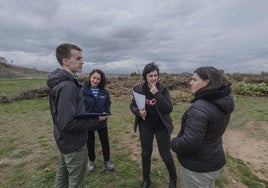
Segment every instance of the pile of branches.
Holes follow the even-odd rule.
[[[170,91],[171,97],[174,103],[190,101],[192,96],[190,92],[189,86],[189,82],[191,78],[191,74],[185,73],[180,74],[160,74],[159,81],[166,86],[167,86]],[[111,99],[122,99],[126,98],[128,99],[132,97],[132,90],[134,86],[143,82],[143,79],[141,75],[129,76],[117,76],[112,75],[105,77],[107,78],[106,87],[110,93]],[[234,94],[243,95],[241,92],[242,89],[245,94],[244,90],[248,90],[252,91],[252,89],[248,89],[248,85],[246,88],[243,84],[241,86],[235,83],[248,83],[257,84],[259,91],[263,87],[266,92],[267,86],[268,78],[267,74],[263,74],[259,76],[249,75],[233,74],[231,75],[227,75],[233,83],[233,90]],[[16,96],[10,99],[5,95],[1,96],[0,101],[3,103],[13,101],[31,99],[44,98],[49,96],[49,88],[46,86],[35,89],[30,89],[26,91],[20,93]],[[84,83],[88,81],[86,77],[81,77],[83,78],[79,78],[80,83]],[[262,95],[257,94],[253,96],[267,96],[267,92],[263,93],[262,91]],[[264,85],[258,85],[260,82]]]
[[[0,97],[0,102],[3,103],[8,103],[14,101],[24,100],[31,99],[35,99],[47,97],[49,96],[49,88],[47,86],[43,86],[43,87],[35,89],[30,89],[20,93],[17,95],[11,98],[10,98],[6,95],[5,94]]]
[[[11,99],[15,101],[21,100],[34,99],[35,99],[47,97],[49,94],[49,88],[47,86],[43,86],[43,87],[35,89],[28,90],[19,94],[19,95],[14,97],[14,98]]]

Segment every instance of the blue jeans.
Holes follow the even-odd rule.
[[[86,146],[83,146],[82,148],[76,151],[66,154],[59,153],[59,163],[57,172],[56,177],[56,188],[83,188],[84,186],[84,180],[87,162],[87,150]]]

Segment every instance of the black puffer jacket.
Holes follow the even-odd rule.
[[[159,92],[158,91],[155,95],[156,100],[157,99],[156,109],[158,114],[165,126],[169,133],[170,135],[174,128],[170,114],[171,113],[173,109],[173,105],[172,105],[169,92],[167,88],[159,83],[158,82],[156,86]],[[130,109],[135,116],[134,128],[135,132],[141,121],[142,120],[139,113],[139,109],[138,109],[135,101],[133,97],[131,104],[130,105]],[[145,89],[144,84],[147,84],[145,83],[144,83],[134,87],[133,90],[138,93],[141,94],[145,95]]]
[[[196,172],[208,172],[221,169],[225,163],[225,156],[222,144],[222,136],[225,131],[230,119],[230,115],[234,108],[234,102],[231,93],[231,88],[229,86],[218,89],[220,90],[207,92],[195,97],[192,104],[182,117],[181,125],[181,129],[178,135],[171,140],[171,148],[177,155],[178,159],[183,167]]]

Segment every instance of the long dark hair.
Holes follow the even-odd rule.
[[[208,78],[209,82],[208,85],[201,89],[199,90],[214,90],[218,89],[222,87],[230,86],[231,84],[227,77],[225,76],[223,72],[213,67],[207,66],[209,67],[201,67],[197,68],[194,72],[195,73],[203,80],[207,80]]]
[[[93,70],[89,73],[89,74],[87,82],[89,86],[91,86],[90,79],[93,74],[96,73],[100,74],[101,78],[101,80],[98,86],[100,88],[104,88],[106,83],[106,78],[104,72],[99,69],[95,69]]]

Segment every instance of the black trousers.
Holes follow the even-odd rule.
[[[149,180],[150,178],[151,164],[151,157],[153,149],[153,139],[155,135],[157,142],[158,150],[162,159],[164,162],[167,169],[169,173],[170,179],[175,180],[177,179],[177,175],[175,165],[170,149],[170,136],[167,130],[166,129],[162,130],[154,130],[145,126],[141,125],[139,127],[140,138],[142,150],[142,163],[143,179],[145,180]]]
[[[90,161],[95,161],[96,157],[95,152],[95,132],[98,132],[99,137],[101,144],[103,156],[104,161],[109,161],[110,159],[110,148],[108,134],[108,129],[106,126],[105,128],[99,129],[95,131],[88,131],[88,139],[87,143],[88,155]]]

